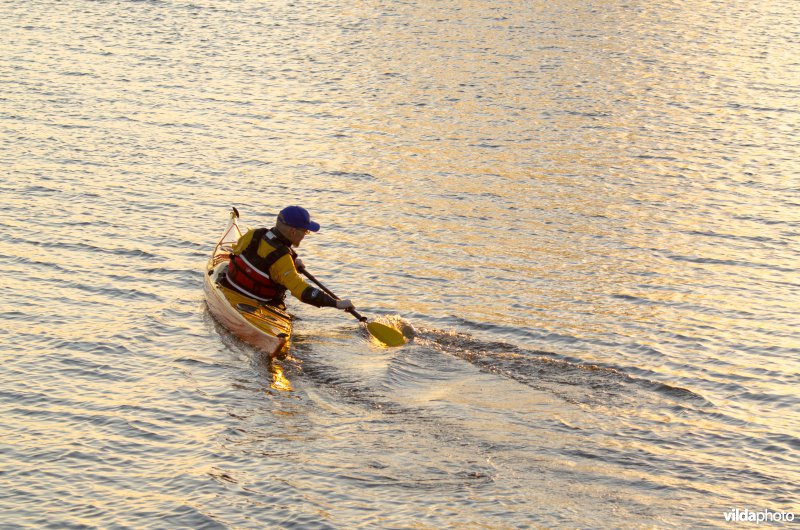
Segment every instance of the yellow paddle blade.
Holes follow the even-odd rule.
[[[400,346],[406,343],[406,339],[402,333],[399,330],[377,322],[371,322],[367,324],[367,328],[371,335],[384,344],[388,346]]]

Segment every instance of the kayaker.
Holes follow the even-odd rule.
[[[298,273],[298,269],[303,269],[303,264],[292,247],[298,247],[308,233],[319,231],[321,225],[311,220],[309,212],[300,206],[288,206],[278,214],[275,226],[269,229],[263,228],[249,230],[241,237],[233,248],[227,272],[222,284],[266,304],[284,307],[285,294],[287,290],[300,301],[318,307],[335,307],[342,310],[355,309],[350,299],[337,300],[319,289],[309,285]]]

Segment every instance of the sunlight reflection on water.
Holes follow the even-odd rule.
[[[760,5],[664,2],[657,5],[483,2],[329,4],[242,2],[36,2],[0,6],[4,28],[0,149],[6,170],[0,189],[6,214],[0,222],[0,257],[5,269],[0,315],[5,375],[0,387],[4,513],[12,526],[301,527],[653,527],[717,526],[730,506],[795,510],[800,426],[795,413],[800,356],[797,252],[800,228],[796,122],[800,72],[790,49],[799,20],[789,1]],[[409,346],[392,350],[373,345],[348,316],[293,304],[297,329],[290,357],[271,366],[212,321],[202,299],[202,267],[234,204],[248,225],[267,224],[286,203],[303,203],[324,227],[299,249],[305,261],[333,290],[353,298],[363,313],[380,321],[406,322],[417,331]]]

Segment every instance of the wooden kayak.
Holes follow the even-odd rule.
[[[239,213],[234,207],[231,212],[228,227],[214,249],[207,263],[204,286],[205,296],[210,313],[220,324],[240,339],[265,353],[272,358],[284,353],[289,349],[292,327],[292,316],[278,307],[263,304],[238,292],[219,284],[227,269],[233,246],[243,234],[238,224]]]

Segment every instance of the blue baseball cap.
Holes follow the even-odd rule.
[[[318,232],[320,228],[319,224],[311,220],[309,212],[305,209],[299,206],[288,206],[281,211],[278,216],[278,220],[292,227],[307,230],[314,232]]]

